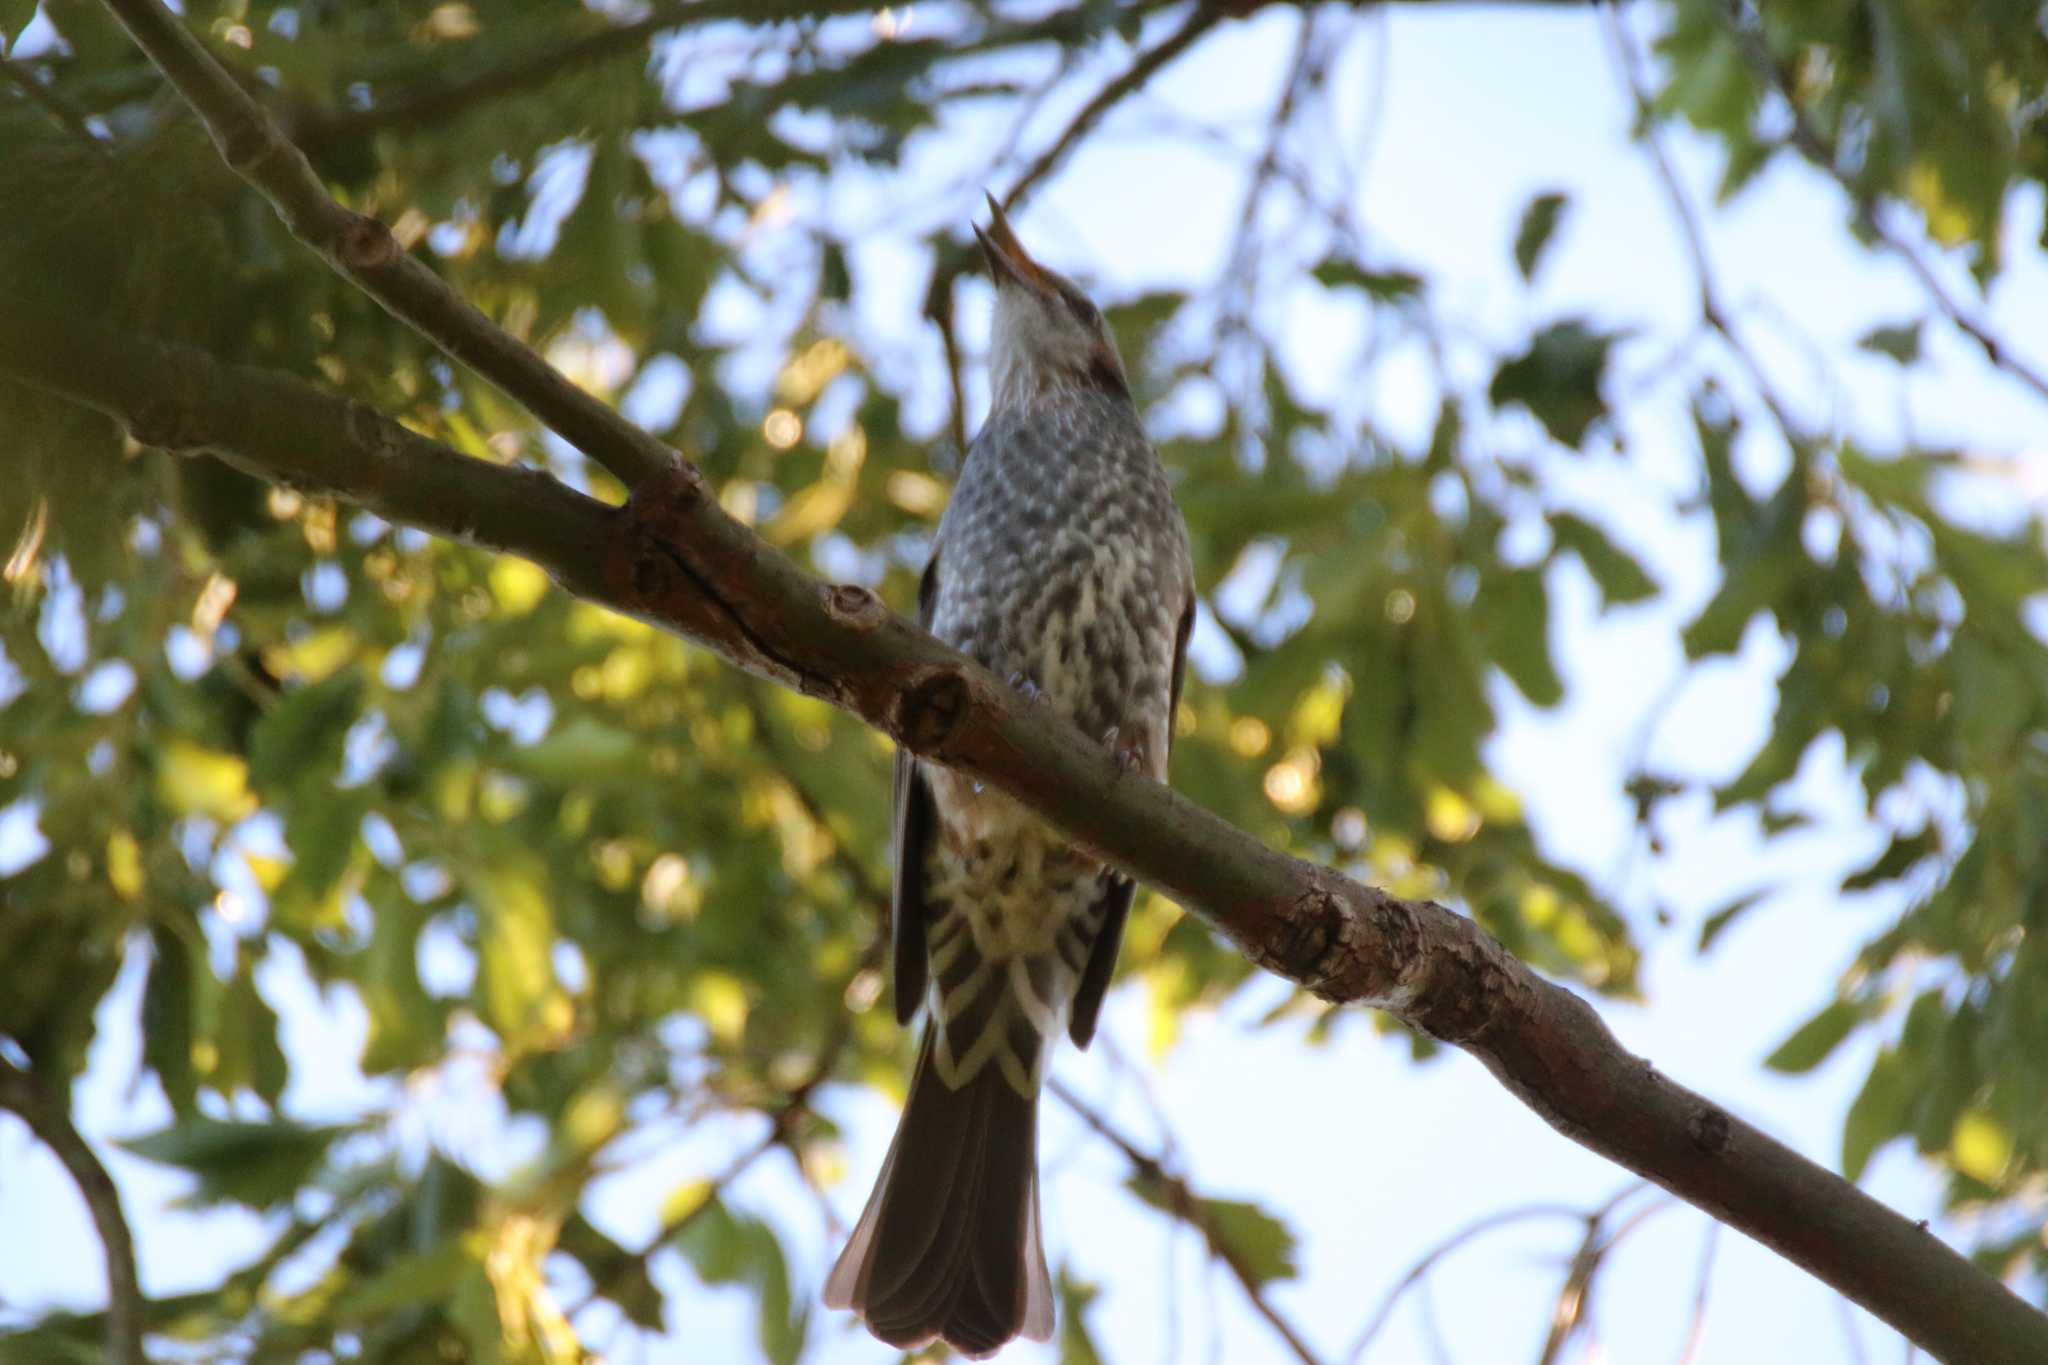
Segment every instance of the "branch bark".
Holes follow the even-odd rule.
[[[292,233],[393,315],[456,360],[497,385],[548,427],[612,472],[628,487],[670,466],[676,455],[663,443],[626,420],[622,414],[574,385],[532,350],[495,325],[423,263],[404,252],[385,224],[334,201],[302,151],[287,139],[267,113],[160,0],[106,0],[109,9],[198,114],[228,165],[268,199]]]
[[[108,1306],[105,1318],[105,1349],[109,1365],[143,1365],[143,1302],[136,1266],[132,1236],[120,1203],[118,1189],[101,1161],[70,1120],[64,1098],[48,1093],[33,1074],[0,1056],[0,1109],[14,1112],[66,1168],[86,1204],[103,1247],[108,1285]]]
[[[1026,702],[985,669],[891,612],[864,588],[823,585],[722,511],[696,471],[563,380],[395,249],[381,226],[341,210],[241,90],[157,0],[107,0],[208,121],[224,151],[322,249],[399,316],[437,339],[453,317],[462,348],[499,367],[491,376],[608,468],[643,472],[626,507],[614,510],[535,473],[468,459],[299,381],[77,322],[0,307],[0,371],[91,404],[125,422],[144,443],[214,451],[246,470],[355,501],[382,515],[534,560],[571,591],[695,640],[746,670],[831,701],[922,755],[1010,793],[1080,844],[1193,909],[1257,964],[1333,1002],[1371,1004],[1474,1056],[1556,1129],[1774,1248],[1941,1358],[1997,1365],[2048,1360],[2048,1320],[1925,1230],[1658,1071],[1620,1045],[1588,1002],[1530,970],[1472,922],[1431,901],[1406,901],[1274,850],[1158,784],[1124,770],[1098,743]],[[370,243],[368,266],[357,260],[349,243]]]

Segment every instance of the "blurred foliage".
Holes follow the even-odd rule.
[[[150,1306],[166,1338],[269,1360],[322,1349],[365,1361],[574,1359],[577,1307],[602,1298],[641,1330],[686,1329],[693,1307],[656,1287],[649,1256],[672,1244],[700,1283],[752,1293],[768,1358],[796,1359],[812,1325],[777,1228],[701,1180],[673,1192],[656,1247],[630,1252],[578,1213],[588,1186],[661,1126],[755,1115],[815,1179],[836,1137],[801,1101],[821,1079],[899,1087],[905,1040],[881,1007],[876,947],[886,903],[887,743],[824,705],[741,677],[685,644],[551,590],[541,573],[231,472],[134,448],[103,419],[0,382],[7,484],[0,492],[0,806],[39,830],[41,852],[0,877],[0,1036],[53,1085],[83,1067],[98,1008],[125,961],[142,971],[143,1060],[175,1118],[129,1148],[195,1176],[194,1200],[272,1210],[273,1248],[218,1289]],[[183,11],[307,147],[339,198],[375,215],[483,311],[672,441],[769,540],[907,606],[958,454],[923,351],[862,331],[860,241],[820,209],[829,176],[898,162],[963,107],[1033,98],[1048,55],[1118,50],[1187,7],[1086,2],[1020,19],[998,4],[920,5],[914,34],[865,4],[651,5],[651,20],[514,1],[188,0]],[[1635,993],[1639,916],[1543,853],[1486,750],[1504,708],[1567,700],[1550,622],[1555,594],[1584,575],[1607,610],[1663,600],[1664,589],[1601,519],[1550,487],[1555,458],[1612,449],[1623,413],[1611,371],[1631,329],[1577,316],[1539,319],[1472,383],[1443,373],[1434,434],[1407,445],[1300,393],[1254,314],[1270,276],[1239,271],[1212,286],[1105,300],[1166,445],[1227,666],[1193,682],[1181,718],[1175,784],[1252,833],[1409,894],[1453,900],[1542,970],[1616,996]],[[1987,1264],[2046,1269],[2040,1192],[2048,1175],[2048,651],[2022,614],[2048,581],[2037,517],[1996,532],[1958,524],[1940,494],[1966,456],[1774,432],[1756,400],[1701,372],[1693,401],[1700,481],[1724,573],[1683,637],[1695,659],[1733,651],[1762,618],[1790,645],[1770,737],[1713,800],[1792,827],[1778,796],[1824,736],[1844,745],[1891,846],[1842,890],[1911,889],[1909,911],[1869,945],[1841,995],[1769,1060],[1800,1072],[1864,1026],[1888,1039],[1846,1126],[1847,1169],[1902,1136],[1950,1170],[1955,1203],[1988,1209]],[[0,96],[0,295],[73,309],[321,382],[483,460],[533,462],[614,499],[618,487],[315,262],[237,179],[97,4],[47,0]],[[2024,6],[1908,0],[1780,6],[1738,24],[1719,0],[1675,0],[1660,49],[1658,107],[1720,140],[1732,197],[1789,141],[1774,70],[1834,147],[1855,208],[1907,205],[1992,279],[2011,185],[2048,176],[2038,122],[2048,60]],[[1151,1003],[1155,1048],[1170,1049],[1184,1013],[1229,1000],[1251,969],[1171,904],[1140,900],[1121,969]],[[343,1122],[308,1110],[270,998],[291,972],[362,1010],[361,1068],[383,1100]],[[468,1067],[548,1138],[517,1179],[487,1183],[407,1119],[422,1092]],[[1431,280],[1328,229],[1295,274],[1395,338],[1434,344],[1445,327]],[[1293,1234],[1254,1205],[1211,1200],[1210,1222],[1262,1279],[1293,1274]],[[971,199],[963,182],[922,234],[929,317],[947,328]],[[1545,192],[1501,232],[1521,277],[1536,280],[1571,204]],[[12,1351],[90,1354],[79,1319],[23,1328]],[[1094,1356],[1082,1314],[1094,1287],[1062,1277],[1070,1358]],[[1645,772],[1630,789],[1646,827],[1690,778]],[[1865,339],[1908,369],[1921,363],[1917,320]],[[1790,457],[1763,487],[1736,446],[1778,438]],[[1769,898],[1759,893],[1709,919],[1707,938]],[[1960,795],[1955,819],[1920,795],[1931,783]],[[274,1274],[317,1244],[317,1273]],[[0,5],[10,39],[35,10]]]

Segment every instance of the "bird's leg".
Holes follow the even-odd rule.
[[[1120,725],[1111,725],[1102,737],[1102,742],[1124,773],[1138,771],[1145,765],[1142,739],[1123,742],[1120,738]]]

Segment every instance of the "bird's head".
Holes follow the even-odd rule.
[[[1019,243],[998,202],[990,195],[991,226],[973,228],[986,257],[997,294],[990,354],[991,380],[997,405],[1026,400],[1050,387],[1093,390],[1129,399],[1128,381],[1114,339],[1099,309],[1069,280],[1033,260]]]

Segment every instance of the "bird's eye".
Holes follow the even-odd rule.
[[[1101,315],[1098,309],[1088,300],[1078,294],[1068,294],[1066,299],[1069,309],[1082,324],[1092,328],[1101,322]]]

